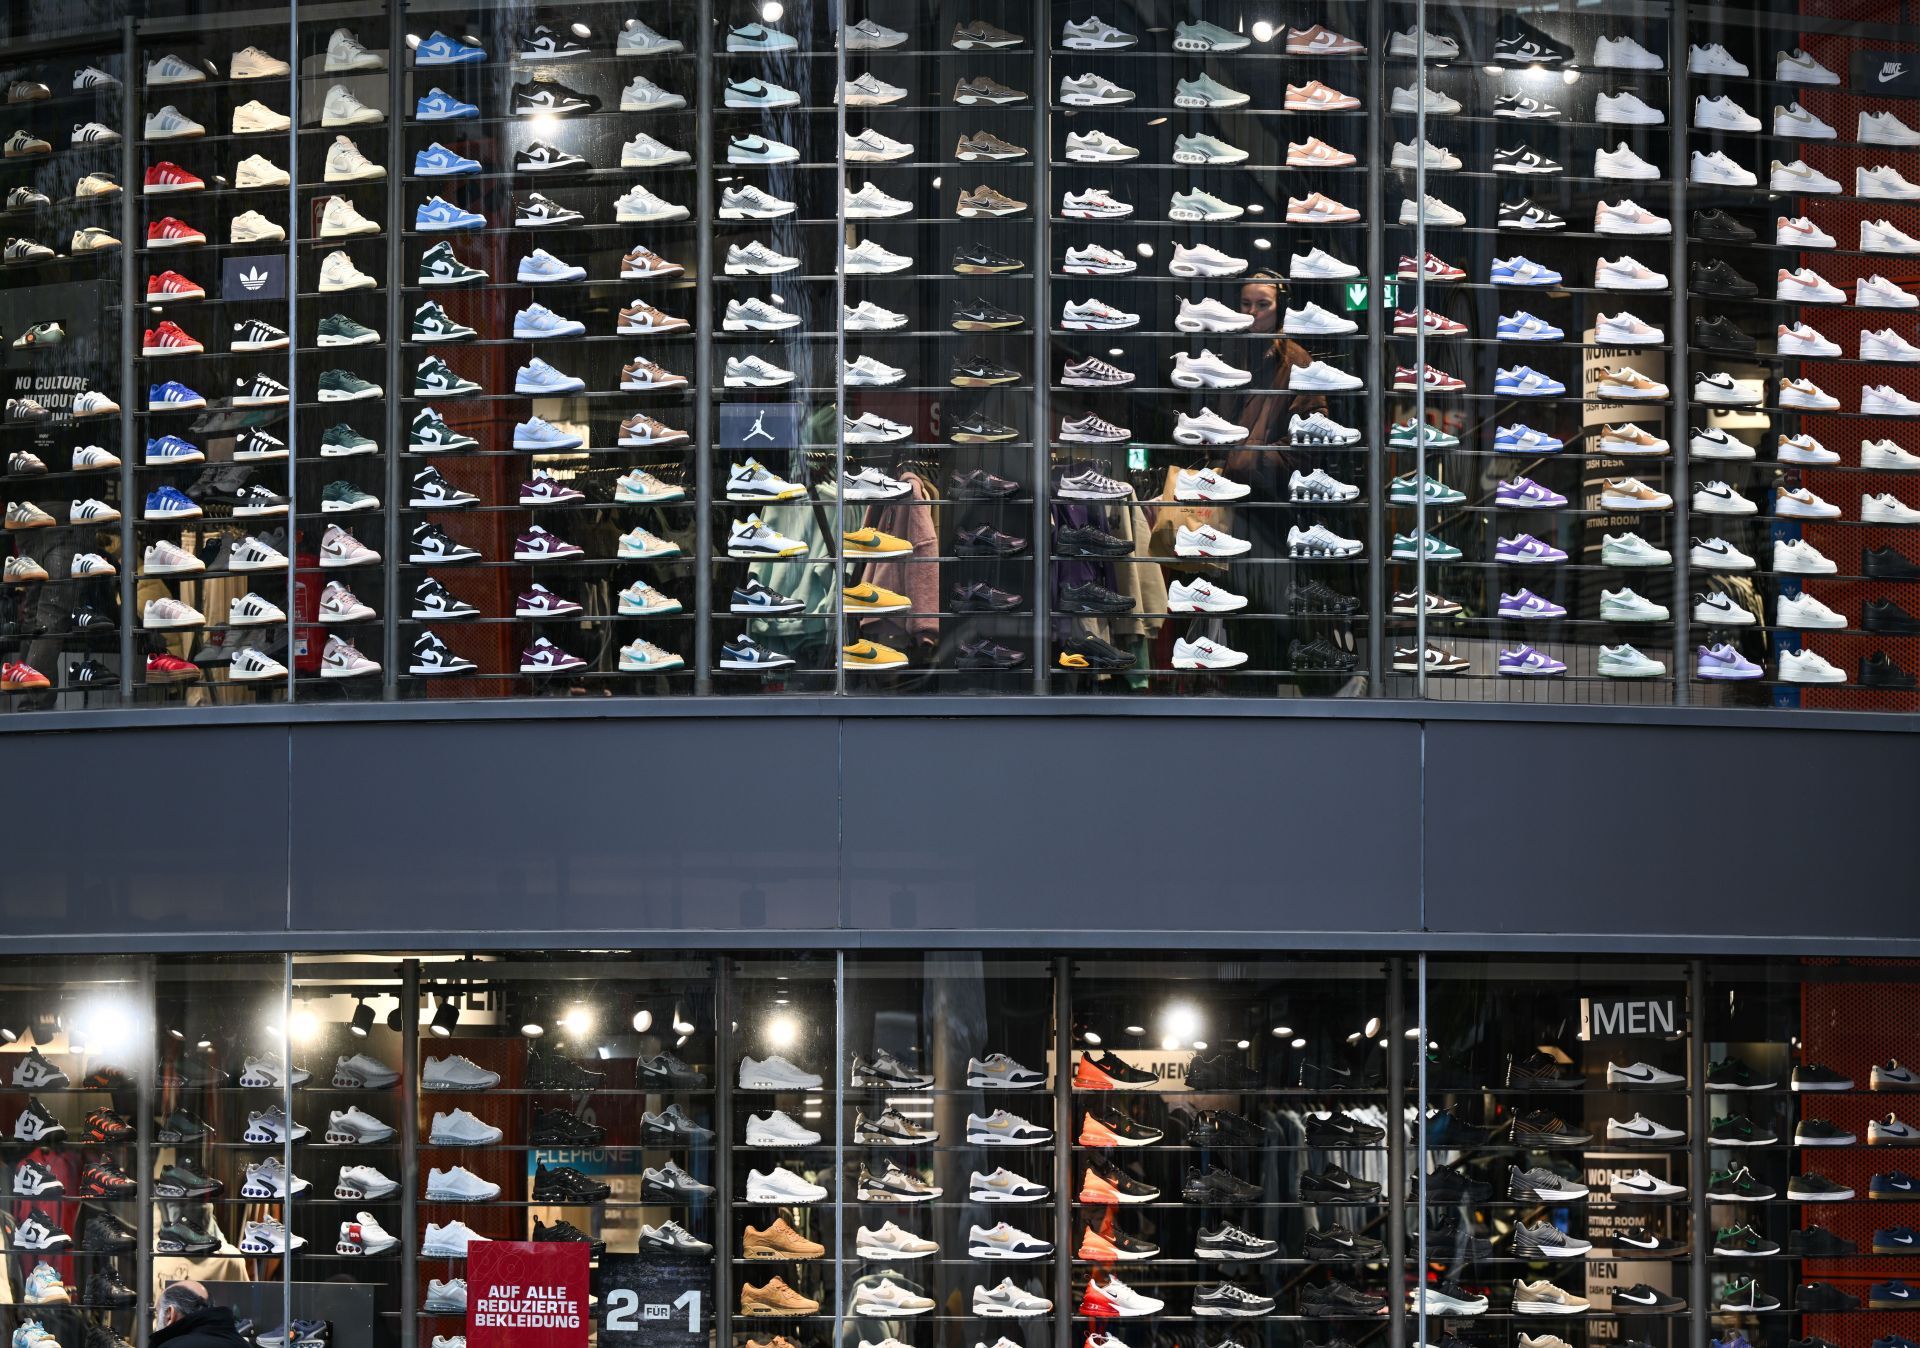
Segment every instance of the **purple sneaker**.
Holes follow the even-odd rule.
[[[522,618],[551,618],[567,616],[583,612],[582,606],[555,593],[542,584],[535,583],[519,595],[515,604],[515,616]]]
[[[1567,553],[1543,542],[1528,534],[1523,533],[1510,540],[1503,537],[1497,540],[1495,561],[1528,564],[1561,562],[1567,560]]]
[[[1496,494],[1496,506],[1513,509],[1544,509],[1561,507],[1567,504],[1566,497],[1543,486],[1525,476],[1517,476],[1511,480],[1504,480],[1499,483]]]
[[[1721,644],[1714,647],[1699,647],[1696,674],[1699,679],[1722,680],[1743,680],[1760,678],[1763,674],[1761,667],[1748,660],[1730,645]]]
[[[538,524],[516,538],[514,550],[514,561],[540,561],[570,558],[584,555],[584,549],[560,539]]]
[[[1535,594],[1528,589],[1523,588],[1513,595],[1502,593],[1498,611],[1499,617],[1524,620],[1542,620],[1566,617],[1566,608]]]
[[[520,658],[520,673],[527,674],[567,672],[585,667],[588,662],[556,645],[546,637],[541,636],[524,649]]]
[[[1501,651],[1498,661],[1498,672],[1505,676],[1549,676],[1565,674],[1567,667],[1563,662],[1542,653],[1529,645],[1523,645],[1515,649]]]

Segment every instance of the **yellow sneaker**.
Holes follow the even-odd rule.
[[[882,558],[910,555],[914,549],[908,541],[882,532],[870,525],[849,533],[844,537],[845,555],[852,557]]]
[[[907,610],[912,607],[911,601],[905,596],[869,582],[863,582],[844,590],[844,608],[850,612],[875,613],[887,613]]]
[[[843,666],[848,669],[870,669],[881,670],[905,667],[909,661],[903,653],[869,639],[863,639],[843,648]]]

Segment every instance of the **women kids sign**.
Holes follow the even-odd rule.
[[[466,1336],[468,1348],[585,1348],[589,1340],[589,1247],[584,1243],[543,1243],[490,1241],[471,1244],[467,1252],[468,1303]]]

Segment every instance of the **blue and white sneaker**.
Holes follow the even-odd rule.
[[[538,416],[531,416],[526,422],[517,424],[514,431],[513,446],[516,450],[551,451],[565,451],[581,447],[585,443],[581,437],[562,430]]]
[[[1502,316],[1498,321],[1497,338],[1503,341],[1558,341],[1564,338],[1564,330],[1523,310],[1509,316]]]
[[[485,228],[487,221],[484,215],[466,210],[437,196],[432,196],[418,206],[416,212],[416,229],[422,231],[447,232]]]
[[[460,41],[436,30],[431,36],[420,43],[414,51],[415,67],[444,66],[481,63],[487,59],[487,53],[483,48]]]
[[[1510,369],[1504,368],[1498,369],[1496,374],[1495,393],[1499,396],[1534,397],[1557,396],[1566,393],[1566,386],[1562,382],[1521,365]]]
[[[423,121],[446,121],[479,118],[480,112],[477,106],[458,99],[436,87],[418,99],[416,107],[416,119]]]
[[[1560,284],[1563,278],[1559,272],[1517,255],[1510,259],[1495,259],[1491,264],[1489,280],[1494,284],[1547,286]]]
[[[427,148],[416,152],[414,172],[422,176],[455,176],[477,174],[483,170],[479,161],[458,154],[438,142],[434,142]]]
[[[517,280],[523,283],[552,283],[584,281],[588,275],[584,267],[564,263],[543,249],[537,248],[518,262]]]
[[[144,519],[186,518],[197,517],[203,513],[201,507],[180,491],[170,486],[163,486],[149,493],[145,500]]]
[[[563,375],[541,359],[536,357],[516,372],[515,393],[539,396],[551,396],[585,391],[585,381],[579,377]]]
[[[1494,447],[1496,453],[1519,455],[1528,455],[1558,453],[1564,449],[1564,442],[1560,438],[1521,423],[1497,428]]]
[[[175,435],[169,434],[147,439],[143,463],[149,465],[180,465],[203,462],[204,454],[197,446]]]
[[[562,318],[540,304],[535,303],[515,314],[513,332],[514,338],[534,340],[584,335],[586,328],[582,321]]]
[[[735,640],[723,644],[719,665],[722,670],[749,671],[765,671],[784,668],[795,664],[793,658],[778,654],[760,646],[749,636],[743,635]]]
[[[205,397],[178,381],[167,381],[160,384],[151,385],[149,391],[149,409],[155,411],[204,409],[207,405]]]

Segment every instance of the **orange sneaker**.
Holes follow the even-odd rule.
[[[1074,1086],[1091,1089],[1141,1089],[1156,1085],[1159,1079],[1155,1074],[1132,1066],[1113,1054],[1103,1050],[1100,1054],[1082,1053],[1075,1067]]]
[[[1129,1147],[1147,1146],[1159,1140],[1165,1135],[1162,1131],[1136,1122],[1121,1112],[1090,1108],[1084,1113],[1078,1143],[1083,1146]]]
[[[764,1230],[760,1230],[749,1224],[743,1234],[742,1257],[749,1260],[812,1260],[821,1258],[824,1253],[824,1246],[805,1237],[792,1228],[785,1218],[781,1216]]]
[[[781,1277],[775,1276],[761,1288],[744,1283],[740,1292],[740,1313],[745,1316],[770,1316],[811,1314],[819,1311],[820,1303],[800,1294],[786,1284]]]

